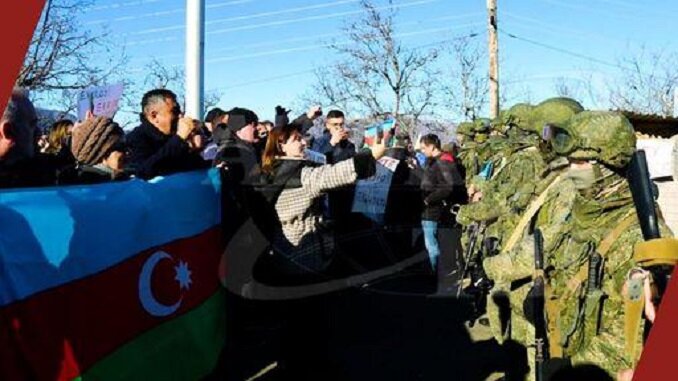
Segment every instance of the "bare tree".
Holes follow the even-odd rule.
[[[110,51],[105,32],[96,34],[84,28],[76,21],[82,9],[92,4],[92,0],[47,0],[26,55],[23,66],[16,81],[17,86],[28,88],[34,92],[67,91],[76,92],[89,86],[102,84],[119,71],[125,60],[124,52],[116,59]],[[96,55],[109,55],[109,60],[99,60],[91,59]],[[104,67],[98,66],[97,62],[107,62],[112,63]]]
[[[616,108],[643,113],[650,113],[668,116],[673,115],[674,101],[674,92],[678,85],[678,73],[675,69],[678,65],[678,53],[666,50],[651,51],[642,46],[636,53],[620,58],[617,63],[621,70],[619,78],[610,86],[610,96],[609,100],[612,106]]]
[[[123,103],[125,106],[125,113],[138,113],[140,108],[139,102],[146,91],[159,88],[171,90],[177,95],[177,100],[182,107],[185,108],[185,72],[183,68],[179,66],[169,66],[155,58],[145,65],[143,70],[145,74],[140,86],[130,81],[125,81],[125,87],[130,90],[125,92]],[[220,101],[223,94],[218,90],[212,90],[205,93],[203,101],[203,114],[208,110],[216,106]]]
[[[489,94],[488,79],[484,63],[485,55],[477,43],[473,43],[472,37],[467,37],[456,39],[451,46],[451,50],[454,64],[449,77],[452,80],[445,86],[444,90],[451,105],[456,114],[466,120],[472,120],[476,118],[480,115],[482,109],[487,106]]]
[[[415,121],[424,113],[435,106],[436,82],[433,77],[436,73],[432,65],[439,55],[438,49],[433,48],[426,50],[405,48],[397,37],[394,21],[398,8],[389,0],[387,7],[376,7],[371,0],[362,0],[360,6],[363,11],[357,19],[348,21],[342,29],[347,40],[330,44],[330,49],[341,57],[338,63],[316,71],[316,83],[311,96],[305,97],[323,104],[330,104],[354,110],[368,117],[389,113],[402,120],[400,125],[409,131],[411,123],[405,122],[403,116],[408,116],[407,120]]]
[[[572,81],[564,77],[559,77],[554,80],[553,85],[555,93],[560,97],[567,97],[571,98],[576,99],[579,94],[578,87],[578,83],[577,85],[573,85]]]

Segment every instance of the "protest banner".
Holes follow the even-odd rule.
[[[378,216],[384,215],[385,211],[390,187],[394,173],[400,161],[389,157],[382,157],[378,162],[375,176],[365,180],[359,180],[356,184],[354,199],[352,210],[354,212],[362,213],[375,220],[378,220]]]
[[[84,120],[86,115],[87,111],[91,110],[95,116],[103,116],[111,118],[115,115],[119,107],[119,103],[123,93],[124,87],[122,83],[98,87],[92,87],[80,92],[78,100],[78,116],[79,120]]]

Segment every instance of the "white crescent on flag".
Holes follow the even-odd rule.
[[[157,317],[163,317],[171,315],[180,308],[183,298],[180,298],[178,302],[172,305],[165,305],[157,301],[153,293],[151,286],[151,280],[153,272],[158,263],[166,259],[173,259],[170,255],[162,251],[158,251],[149,257],[143,266],[139,277],[138,288],[139,298],[144,309],[151,315]]]

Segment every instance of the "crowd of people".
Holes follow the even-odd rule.
[[[640,352],[642,311],[629,317],[629,287],[651,281],[650,273],[638,264],[662,250],[633,251],[643,238],[625,172],[636,148],[633,126],[618,112],[585,111],[577,101],[565,98],[550,99],[538,105],[518,104],[493,120],[481,119],[459,125],[456,145],[444,145],[436,134],[427,134],[415,142],[393,130],[390,139],[378,139],[366,148],[364,141],[351,141],[345,115],[339,109],[327,112],[321,132],[312,131],[323,112],[318,105],[291,121],[285,108],[277,107],[274,121],[261,121],[253,111],[243,108],[209,110],[203,122],[183,116],[175,94],[163,88],[146,92],[141,102],[140,125],[127,134],[112,119],[90,114],[80,122],[56,121],[45,136],[37,136],[35,108],[23,92],[14,91],[0,123],[0,188],[85,184],[127,180],[133,177],[145,179],[216,166],[222,172],[224,229],[226,235],[235,233],[236,227],[250,217],[270,242],[269,270],[298,280],[319,274],[342,274],[339,235],[354,232],[367,222],[351,210],[356,181],[373,177],[382,156],[399,160],[391,181],[387,207],[378,223],[392,228],[389,234],[396,257],[410,254],[397,252],[410,245],[413,226],[421,229],[431,271],[443,279],[455,270],[459,281],[470,274],[471,281],[466,290],[479,289],[486,297],[487,320],[498,342],[517,341],[531,349],[535,344],[534,313],[523,307],[533,294],[532,279],[538,275],[547,277],[548,349],[552,357],[569,359],[575,363],[593,362],[620,379],[629,379]],[[534,240],[543,237],[544,270],[534,271]],[[463,241],[465,249],[448,234],[463,229],[470,234]],[[322,163],[309,160],[309,150],[323,156]],[[671,236],[660,220],[661,235]],[[408,225],[410,230],[392,229]]]
[[[335,250],[333,233],[354,229],[351,210],[355,182],[373,176],[379,159],[386,155],[401,160],[394,176],[392,198],[407,196],[409,206],[402,210],[385,212],[390,223],[422,225],[431,268],[435,270],[440,250],[435,232],[451,224],[450,205],[465,202],[464,172],[450,152],[443,152],[439,137],[432,134],[423,137],[417,150],[408,136],[389,131],[390,141],[379,141],[367,146],[349,139],[352,135],[342,111],[332,110],[325,115],[322,131],[315,131],[314,122],[324,114],[319,106],[314,106],[294,120],[290,120],[287,109],[277,107],[274,121],[261,121],[253,111],[238,107],[225,111],[218,108],[210,110],[202,121],[184,117],[175,94],[166,88],[147,91],[141,101],[140,124],[127,134],[113,119],[89,114],[81,121],[57,120],[42,136],[36,126],[36,112],[31,102],[21,90],[15,90],[3,115],[0,131],[0,188],[87,184],[127,180],[133,177],[144,180],[175,173],[213,167],[221,168],[224,185],[224,219],[227,233],[235,231],[234,226],[251,216],[271,241],[274,250],[286,259],[279,266],[297,273],[325,271],[332,266]],[[323,156],[322,164],[307,160],[309,151]],[[417,159],[417,153],[427,158],[422,166]],[[411,197],[419,198],[414,204]]]

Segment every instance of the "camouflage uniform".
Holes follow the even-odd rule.
[[[546,123],[563,124],[572,116],[583,110],[580,104],[567,98],[553,98],[545,101],[535,107],[525,104],[518,104],[503,112],[497,125],[509,125],[505,129],[507,137],[496,137],[497,141],[492,148],[495,155],[489,158],[495,164],[495,172],[490,182],[484,182],[474,179],[472,183],[484,193],[482,201],[461,207],[456,220],[464,226],[475,222],[498,220],[489,227],[488,236],[499,238],[500,244],[506,234],[510,234],[518,220],[531,201],[545,189],[553,178],[546,175],[558,166],[549,164],[551,156],[546,148],[540,145],[541,139],[537,134]]]
[[[634,359],[625,354],[624,313],[621,291],[627,275],[634,264],[632,258],[634,245],[643,240],[627,181],[620,173],[627,164],[635,148],[635,137],[631,125],[621,114],[610,112],[584,112],[575,116],[565,125],[556,130],[553,139],[554,150],[570,159],[592,161],[594,167],[586,172],[591,176],[583,176],[575,170],[568,170],[568,180],[556,188],[561,199],[555,206],[546,202],[537,217],[536,225],[544,232],[546,265],[550,268],[548,282],[551,296],[547,303],[556,308],[547,316],[551,341],[559,335],[558,346],[575,363],[594,363],[614,375],[619,370],[632,367]],[[510,274],[503,273],[506,281],[527,275],[533,270],[533,250],[527,237],[510,260],[493,258],[485,262],[489,273],[498,273],[500,268],[511,266]],[[586,279],[590,253],[599,250],[604,239],[613,242],[604,256],[602,291],[587,291]],[[600,321],[596,318],[601,294],[606,295]],[[567,195],[570,191],[574,195],[569,213]],[[525,343],[530,342],[531,326],[526,332]],[[663,235],[670,234],[662,222]]]

